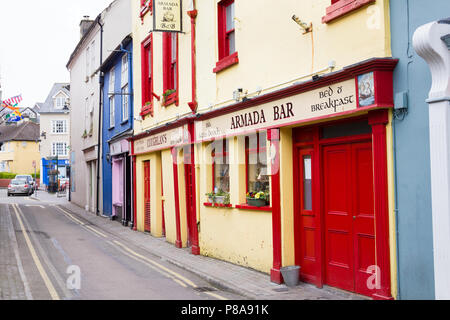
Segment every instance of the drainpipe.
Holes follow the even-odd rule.
[[[99,196],[100,174],[100,165],[101,157],[100,159],[101,151],[101,140],[102,118],[102,88],[104,79],[103,78],[103,73],[104,72],[100,71],[99,78],[99,112],[98,135],[97,159],[97,173],[96,196],[96,215],[99,216]],[[103,48],[103,28],[104,24],[101,24],[100,21],[100,17],[97,22],[100,27],[100,65],[104,64],[102,60],[103,58],[102,54]]]

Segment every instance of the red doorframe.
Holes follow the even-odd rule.
[[[387,300],[392,300],[393,298],[391,294],[390,263],[389,232],[389,220],[388,197],[387,153],[386,130],[386,126],[389,121],[388,110],[376,110],[369,113],[369,123],[372,127],[373,152],[374,164],[374,180],[375,202],[375,234],[379,236],[376,237],[376,262],[381,272],[379,276],[380,287],[374,296],[374,299]]]
[[[320,210],[315,222],[318,229],[318,234],[315,238],[317,243],[315,247],[318,253],[317,262],[320,271],[317,278],[301,275],[304,280],[314,284],[320,288],[323,287],[325,271],[324,256],[324,225],[323,216],[324,206],[321,200],[321,191],[323,181],[322,154],[321,156],[323,146],[333,144],[372,140],[372,150],[374,177],[374,199],[376,246],[376,262],[380,269],[380,278],[381,286],[372,297],[376,299],[392,299],[391,293],[390,272],[389,232],[388,203],[387,162],[386,125],[388,121],[388,110],[383,109],[369,112],[368,119],[369,123],[372,127],[372,134],[330,139],[319,141],[319,134],[320,126],[305,127],[299,130],[309,130],[311,134],[309,140],[296,143],[294,138],[297,132],[293,131],[294,139],[293,147],[294,175],[294,194],[300,194],[300,171],[298,167],[299,158],[298,153],[300,148],[314,148],[312,155],[316,157],[312,164],[313,178],[316,177],[313,187],[313,207]],[[294,204],[294,226],[295,260],[297,265],[301,265],[301,233],[301,221],[298,214],[301,209],[299,200],[295,199]],[[350,119],[337,121],[333,123],[354,121],[361,118]],[[275,260],[275,241],[274,243],[274,264]],[[274,225],[274,241],[276,232]]]
[[[178,173],[178,160],[177,149],[173,147],[171,151],[172,155],[173,164],[174,186],[175,208],[176,230],[176,242],[175,244],[177,248],[182,248],[181,232],[180,221],[180,211],[179,194]]]

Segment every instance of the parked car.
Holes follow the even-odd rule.
[[[32,177],[31,175],[16,175],[15,179],[22,179],[27,181],[32,187],[33,192],[34,194],[35,186],[35,181]]]
[[[26,180],[22,179],[13,179],[8,186],[8,190],[7,195],[9,196],[17,194],[24,194],[29,196],[33,193],[33,189],[32,187]]]

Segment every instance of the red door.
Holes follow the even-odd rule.
[[[150,192],[150,161],[145,161],[144,164],[144,230],[147,232],[151,232],[151,223]]]
[[[372,149],[371,143],[356,143],[323,147],[323,181],[325,262],[325,284],[368,295],[374,293],[368,288],[367,283],[368,276],[367,269],[375,264],[374,204],[373,195],[373,182]]]
[[[194,204],[195,199],[194,198],[193,187],[194,189],[193,182],[193,166],[189,164],[191,164],[191,158],[190,147],[186,147],[184,151],[185,184],[186,190],[186,202],[187,220],[188,242],[187,247],[191,246],[193,238],[192,231],[193,233],[193,228],[191,224],[193,215],[196,215]]]

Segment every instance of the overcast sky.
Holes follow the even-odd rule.
[[[113,1],[111,0],[0,0],[0,74],[3,93],[3,100],[16,95],[22,94],[23,100],[19,107],[33,106],[37,102],[43,102],[47,96],[54,82],[70,82],[70,76],[66,68],[69,58],[80,38],[79,23],[84,15],[88,15],[93,19]]]

